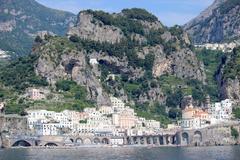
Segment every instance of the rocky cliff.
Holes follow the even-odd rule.
[[[185,25],[184,26],[184,30],[189,33],[194,43],[198,44],[207,43],[218,43],[226,41],[230,41],[236,39],[240,37],[239,29],[240,31],[240,18],[239,14],[240,6],[240,1],[238,0],[215,0],[213,4],[204,11],[197,17],[189,22]]]
[[[31,52],[32,43],[38,31],[50,31],[56,34],[61,35],[65,34],[69,25],[75,20],[75,15],[71,13],[66,12],[52,9],[45,7],[34,0],[0,0],[0,47],[2,50],[14,52],[18,55],[26,54]]]
[[[224,56],[221,64],[217,73],[217,78],[218,82],[221,92],[221,98],[224,99],[228,98],[231,99],[235,100],[238,102],[240,102],[240,84],[239,80],[240,72],[239,73],[240,65],[239,67],[240,59],[240,48],[236,48],[230,55]]]
[[[35,70],[38,75],[46,78],[49,83],[53,85],[60,79],[70,79],[87,88],[89,95],[89,99],[96,101],[98,105],[105,104],[109,102],[107,97],[108,93],[134,103],[156,102],[165,103],[166,97],[165,93],[160,85],[159,78],[164,75],[171,75],[177,78],[184,79],[194,79],[205,85],[206,78],[203,65],[196,57],[190,48],[190,42],[187,36],[178,25],[172,28],[167,28],[162,25],[155,16],[142,9],[129,9],[117,14],[111,14],[100,11],[93,11],[89,10],[80,12],[78,16],[78,20],[75,26],[71,27],[68,32],[68,38],[64,37],[49,37],[43,40],[34,50],[34,54],[40,55],[36,65]],[[96,60],[98,64],[90,64],[91,60]],[[109,78],[109,75],[114,75],[114,78]]]

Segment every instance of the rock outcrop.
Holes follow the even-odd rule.
[[[204,11],[197,17],[189,22],[185,25],[184,26],[184,30],[189,33],[189,34],[193,40],[193,42],[197,44],[208,43],[219,43],[225,41],[232,40],[240,37],[240,18],[239,14],[240,6],[240,1],[234,0],[215,0],[213,4]]]
[[[119,28],[112,26],[108,25],[104,25],[101,21],[94,19],[93,15],[89,13],[85,12],[81,12],[78,17],[78,21],[76,25],[76,26],[70,28],[70,29],[67,34],[68,36],[75,35],[80,37],[84,39],[87,39],[102,42],[115,43],[119,43],[124,36],[123,37],[123,33]]]
[[[34,54],[40,54],[35,69],[37,74],[46,78],[49,83],[53,85],[60,79],[70,79],[87,88],[89,95],[89,99],[95,101],[99,106],[109,102],[107,95],[110,94],[120,97],[125,100],[132,100],[139,103],[150,102],[157,102],[164,103],[166,97],[158,83],[158,78],[164,75],[171,75],[183,79],[195,79],[204,84],[206,78],[203,65],[196,57],[196,56],[190,48],[190,42],[186,33],[179,27],[169,29],[164,27],[153,15],[143,10],[137,10],[142,17],[129,16],[127,12],[132,12],[130,10],[117,14],[111,14],[98,11],[81,11],[78,17],[78,21],[75,26],[69,28],[68,37],[51,37],[43,41],[39,46],[34,49]],[[106,77],[112,74],[119,78],[114,82]],[[91,59],[95,60],[99,64],[90,64]],[[126,23],[133,24],[130,26],[125,26]],[[143,86],[145,86],[145,90],[138,88]],[[141,79],[145,79],[144,83]]]

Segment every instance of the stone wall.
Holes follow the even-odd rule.
[[[17,115],[1,115],[0,113],[0,147],[4,145],[8,140],[7,141],[7,137],[11,136],[26,135],[28,134],[27,118],[26,117],[22,117]]]
[[[205,129],[193,130],[182,130],[182,131],[178,133],[179,141],[179,145],[184,146],[212,146],[227,145],[231,145],[240,144],[240,138],[236,139],[231,135],[231,127],[234,127],[240,134],[240,124],[234,124],[230,125],[222,125],[204,128]]]

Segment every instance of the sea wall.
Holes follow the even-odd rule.
[[[6,115],[0,114],[0,147],[7,146],[8,146],[8,138],[12,136],[27,135],[29,131],[28,130],[27,119],[28,118],[17,115]]]
[[[208,127],[202,129],[192,130],[183,130],[177,133],[179,145],[184,146],[212,146],[227,145],[231,145],[240,144],[240,139],[238,136],[237,138],[232,135],[232,126],[239,134],[240,132],[240,124],[238,123],[233,123],[235,124],[230,124],[220,125]]]

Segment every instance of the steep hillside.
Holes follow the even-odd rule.
[[[62,37],[52,37],[45,39],[35,48],[34,53],[40,56],[37,62],[35,70],[37,74],[47,79],[48,82],[53,85],[58,81],[62,79],[71,79],[81,86],[85,86],[88,92],[88,98],[100,105],[109,103],[109,94],[119,97],[134,106],[141,111],[155,112],[159,108],[159,104],[175,107],[179,105],[181,97],[193,93],[197,101],[202,101],[207,92],[204,86],[206,78],[203,65],[197,58],[190,48],[191,46],[187,35],[182,31],[181,27],[177,26],[168,29],[161,24],[155,16],[142,9],[127,9],[118,14],[111,14],[100,11],[94,11],[90,10],[79,12],[77,24],[68,30],[68,38]],[[90,64],[91,60],[96,60],[98,64]]]
[[[236,102],[240,102],[240,48],[236,48],[231,55],[230,55],[223,57],[222,62],[222,64],[219,69],[218,74],[218,79],[219,85],[221,89],[221,96],[224,100],[224,98],[228,98],[238,101]]]
[[[198,44],[205,43],[217,43],[227,41],[229,41],[240,38],[240,17],[239,13],[240,7],[240,1],[238,0],[215,0],[213,4],[208,8],[204,11],[197,17],[188,23],[184,26],[184,30],[189,33],[189,34],[193,40],[193,42]]]
[[[198,59],[193,51],[187,35],[179,26],[168,28],[162,25],[155,16],[142,9],[126,9],[117,14],[111,14],[100,11],[87,10],[79,13],[77,23],[68,30],[67,37],[63,37],[48,35],[36,38],[33,50],[32,55],[18,60],[4,67],[1,72],[0,85],[6,86],[2,88],[3,97],[8,97],[8,112],[13,114],[19,104],[24,109],[25,107],[44,108],[51,110],[56,110],[69,109],[80,110],[87,106],[97,106],[109,104],[109,96],[112,95],[120,98],[136,109],[141,116],[148,117],[167,122],[168,116],[166,113],[166,106],[169,107],[169,118],[176,118],[180,115],[177,106],[181,107],[181,100],[186,95],[192,94],[197,103],[201,104],[207,94],[214,97],[217,94],[208,87],[203,63]],[[17,93],[21,95],[24,90],[32,86],[48,88],[52,92],[47,100],[33,103],[18,98]],[[9,87],[15,93],[8,91]],[[10,95],[15,95],[12,99]]]
[[[45,7],[38,3],[34,0],[0,0],[0,47],[2,50],[14,52],[18,55],[26,54],[31,52],[32,43],[38,31],[49,31],[59,35],[64,35],[70,23],[74,20],[75,16],[71,13],[55,10]]]

